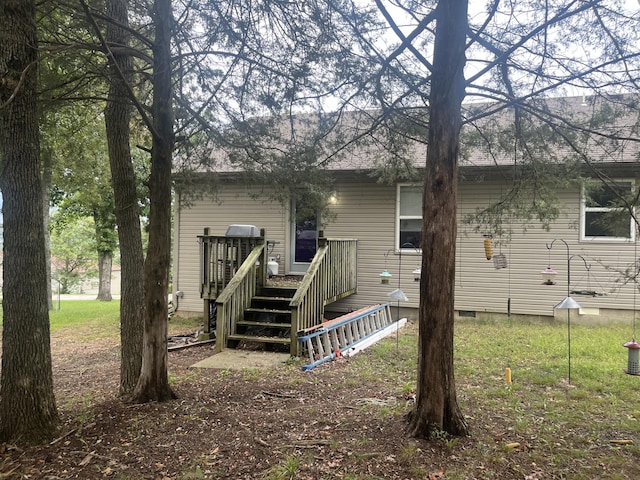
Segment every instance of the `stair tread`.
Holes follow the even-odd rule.
[[[250,307],[244,310],[247,312],[264,313],[269,313],[290,314],[291,310],[276,309],[259,307]]]
[[[291,297],[270,296],[258,295],[251,298],[254,300],[267,301],[289,302],[291,301]]]
[[[234,340],[243,340],[253,342],[275,343],[284,344],[290,344],[290,337],[279,337],[261,336],[257,336],[237,334],[230,334],[227,339]]]
[[[288,323],[280,323],[268,322],[250,321],[243,320],[236,322],[237,325],[248,326],[261,326],[269,328],[290,328],[292,324]]]

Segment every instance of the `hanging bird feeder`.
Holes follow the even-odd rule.
[[[495,270],[507,268],[508,266],[507,258],[505,254],[501,253],[499,253],[493,257],[494,265]]]
[[[556,283],[557,271],[556,271],[549,266],[546,266],[548,267],[544,270],[540,272],[543,278],[543,284],[546,285],[555,285]]]
[[[419,267],[412,271],[414,277],[414,281],[417,282],[419,282],[421,278],[421,267]]]
[[[392,275],[386,268],[379,276],[380,278],[381,284],[386,285],[388,285],[392,276]]]
[[[640,345],[634,338],[633,340],[624,344],[623,346],[628,349],[628,363],[627,368],[624,372],[630,375],[640,375],[640,364],[639,360],[640,352]]]
[[[492,236],[490,235],[484,235],[484,242],[483,240],[484,246],[485,256],[487,260],[491,260],[493,258],[492,245]]]

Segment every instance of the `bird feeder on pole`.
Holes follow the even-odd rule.
[[[628,361],[627,368],[624,372],[630,375],[640,375],[640,364],[639,360],[640,352],[640,345],[634,338],[633,340],[624,344],[623,346],[628,349]]]

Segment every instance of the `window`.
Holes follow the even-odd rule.
[[[422,219],[422,188],[416,186],[398,185],[397,228],[397,232],[398,248],[405,248],[414,250],[421,247]]]
[[[594,240],[621,241],[630,240],[635,237],[635,230],[632,217],[624,205],[623,198],[630,202],[634,186],[632,181],[618,181],[608,185],[594,182],[588,184],[583,187],[582,208],[581,236],[583,240]]]

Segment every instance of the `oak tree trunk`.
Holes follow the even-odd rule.
[[[419,353],[416,404],[408,416],[410,433],[415,436],[428,438],[438,434],[467,435],[468,428],[457,402],[454,375],[453,343],[454,337],[454,311],[455,265],[457,223],[456,212],[457,190],[457,162],[461,121],[461,103],[464,96],[464,82],[465,46],[467,23],[467,0],[440,0],[436,8],[437,20],[429,108],[429,127],[427,157],[423,199],[422,262],[419,314]]]
[[[2,366],[0,381],[0,441],[35,443],[48,439],[56,432],[58,417],[53,390],[42,198],[42,187],[39,154],[39,133],[36,107],[37,61],[36,8],[34,0],[5,0],[0,3],[0,112],[0,150],[2,158],[2,170],[0,174],[0,187],[3,197],[4,235]]]
[[[167,361],[168,303],[168,285],[170,261],[171,209],[171,177],[172,155],[174,144],[172,97],[171,58],[170,48],[172,15],[171,0],[155,0],[153,13],[155,30],[153,84],[153,100],[152,111],[153,115],[151,169],[149,184],[150,203],[149,226],[149,240],[144,272],[145,278],[145,299],[146,311],[144,329],[142,372],[131,399],[135,402],[162,401],[176,398],[168,383]]]
[[[120,395],[131,394],[139,378],[142,362],[142,350],[144,315],[144,303],[139,300],[144,297],[143,280],[144,257],[140,224],[140,216],[135,173],[131,160],[130,137],[131,107],[127,85],[131,75],[131,57],[121,48],[114,53],[110,66],[110,83],[109,96],[105,112],[105,120],[112,182],[114,193],[115,213],[119,239],[121,260],[121,301],[120,305],[121,353],[120,384],[119,391]],[[116,22],[107,22],[106,38],[109,44],[118,45],[128,45],[128,35],[125,28],[128,24],[128,0],[107,0],[107,15]]]

